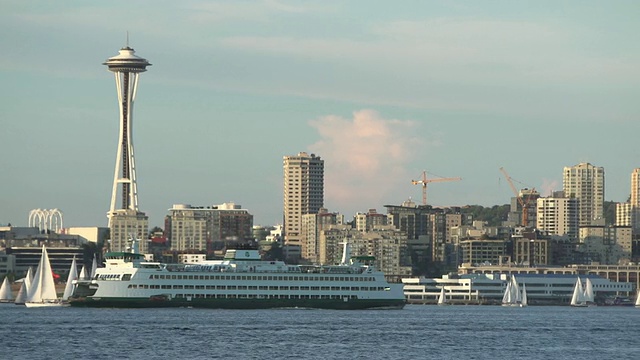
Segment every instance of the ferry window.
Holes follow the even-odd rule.
[[[278,290],[278,287],[276,286],[269,286],[269,290]]]
[[[184,289],[194,289],[194,285],[184,285]]]
[[[279,290],[289,290],[289,287],[287,286],[281,286],[280,285]]]
[[[297,286],[292,286],[291,285],[290,290],[299,290],[299,287]]]
[[[351,287],[351,291],[359,291],[360,290],[359,287]]]
[[[229,290],[236,290],[237,287],[234,285],[230,285],[226,288]]]
[[[217,285],[216,288],[218,290],[225,290],[226,288],[226,286],[222,285]]]
[[[247,290],[247,286],[238,286],[237,289],[240,290]]]
[[[176,279],[176,275],[172,275],[172,277],[171,275],[172,279]]]
[[[259,290],[268,290],[268,286],[259,286]]]
[[[255,280],[253,281],[257,280],[257,277],[255,276],[250,277],[253,279],[251,280]]]
[[[342,292],[343,291],[347,291],[351,289],[348,287],[341,287]]]
[[[339,291],[340,289],[340,287],[334,286],[332,286],[331,289],[333,291]]]
[[[183,289],[183,286],[181,285],[173,285],[173,289]]]
[[[122,281],[130,281],[132,276],[131,274],[124,274],[122,278]]]

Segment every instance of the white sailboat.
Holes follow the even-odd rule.
[[[507,284],[503,297],[502,302],[502,306],[522,306],[522,297],[516,278],[512,275],[510,280]]]
[[[595,304],[595,294],[593,289],[593,285],[590,279],[588,278],[587,277],[584,293],[584,301],[589,305],[594,306]]]
[[[57,297],[52,271],[47,252],[45,247],[43,245],[42,254],[31,288],[29,290],[25,304],[28,307],[63,306],[62,302]]]
[[[19,290],[14,303],[17,305],[24,305],[26,301],[27,295],[32,282],[33,276],[32,268],[30,267],[28,270],[26,275],[22,282],[21,286]]]
[[[10,284],[6,275],[0,287],[0,302],[13,302],[13,295]]]
[[[79,274],[79,279],[86,280],[89,276],[89,275],[86,269],[86,265],[85,267],[84,263]]]
[[[574,307],[584,307],[588,306],[587,302],[585,300],[584,296],[584,292],[580,278],[578,277],[576,282],[572,296],[570,305]]]
[[[636,300],[635,303],[635,307],[640,307],[640,287],[637,292]]]
[[[73,294],[74,286],[73,281],[78,279],[77,266],[75,256],[74,256],[70,269],[62,299],[63,301],[67,301],[69,297]]]
[[[441,289],[440,295],[439,295],[437,304],[440,305],[449,305],[451,304],[446,301],[446,298],[444,286]]]
[[[522,287],[522,291],[520,307],[524,307],[528,306],[528,301],[526,289],[526,286],[523,282]]]

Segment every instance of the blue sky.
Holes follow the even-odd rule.
[[[190,1],[29,2],[0,0],[0,89],[0,170],[0,223],[26,227],[31,208],[57,208],[64,212],[65,226],[106,226],[118,131],[118,110],[113,76],[100,64],[123,48],[129,30],[131,47],[153,64],[142,76],[133,115],[140,209],[150,215],[150,226],[160,225],[172,204],[208,205],[234,201],[254,214],[256,224],[275,224],[282,220],[282,156],[307,151],[325,158],[325,206],[350,218],[354,213],[411,199],[421,202],[421,188],[410,183],[425,170],[433,177],[462,177],[462,181],[429,184],[428,203],[437,206],[476,204],[486,206],[508,203],[512,193],[498,168],[503,167],[523,186],[534,187],[544,195],[562,188],[562,167],[587,162],[606,168],[605,200],[625,202],[630,192],[630,172],[639,166],[640,49],[638,43],[640,3],[634,1]]]

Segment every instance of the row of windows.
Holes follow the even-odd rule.
[[[343,296],[341,295],[279,295],[257,294],[176,294],[175,297],[178,298],[194,298],[198,299],[205,298],[239,299],[333,299],[338,300],[347,298],[350,299],[357,299],[356,295]]]
[[[151,274],[148,279],[177,280],[242,280],[265,281],[348,281],[352,282],[359,281],[375,281],[375,277],[363,276],[356,277],[346,276],[292,276],[286,275],[282,276],[262,275],[165,275]]]
[[[336,286],[259,286],[229,285],[195,285],[191,284],[185,285],[159,285],[137,284],[130,284],[127,288],[134,289],[184,289],[207,290],[256,290],[279,291],[381,291],[385,289],[382,287],[352,287],[344,286],[340,287]]]

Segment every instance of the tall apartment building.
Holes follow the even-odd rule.
[[[208,245],[212,242],[230,240],[246,240],[252,238],[253,216],[248,211],[233,203],[225,203],[220,205],[208,206],[193,206],[186,204],[174,204],[165,222],[165,230],[169,237],[172,251],[204,251],[211,250]]]
[[[604,212],[604,189],[605,175],[603,167],[597,167],[589,163],[581,163],[571,167],[564,167],[563,178],[563,188],[565,195],[570,198],[575,198],[579,200],[579,226],[587,226],[603,224]]]
[[[344,216],[337,213],[331,213],[326,210],[328,209],[321,208],[317,214],[307,214],[302,216],[302,220],[301,259],[310,263],[319,263],[319,258],[318,237],[320,232],[334,225],[340,225],[344,223]]]
[[[297,259],[301,257],[302,237],[302,216],[308,214],[317,214],[324,204],[324,160],[314,154],[309,155],[303,151],[294,156],[284,156],[283,161],[284,182],[283,187],[283,211],[284,229],[285,251],[288,259]]]
[[[578,212],[579,210],[579,203],[578,199],[565,197],[561,192],[555,192],[553,196],[544,198],[537,199],[537,224],[536,228],[551,235],[566,236],[574,240],[578,238],[579,224]]]
[[[630,216],[631,226],[634,233],[640,233],[640,168],[635,168],[632,173],[631,177],[630,210]]]
[[[457,261],[457,245],[452,243],[452,227],[458,227],[462,225],[462,215],[458,212],[438,212],[429,215],[432,250],[432,261],[441,262],[447,264],[455,264]]]

